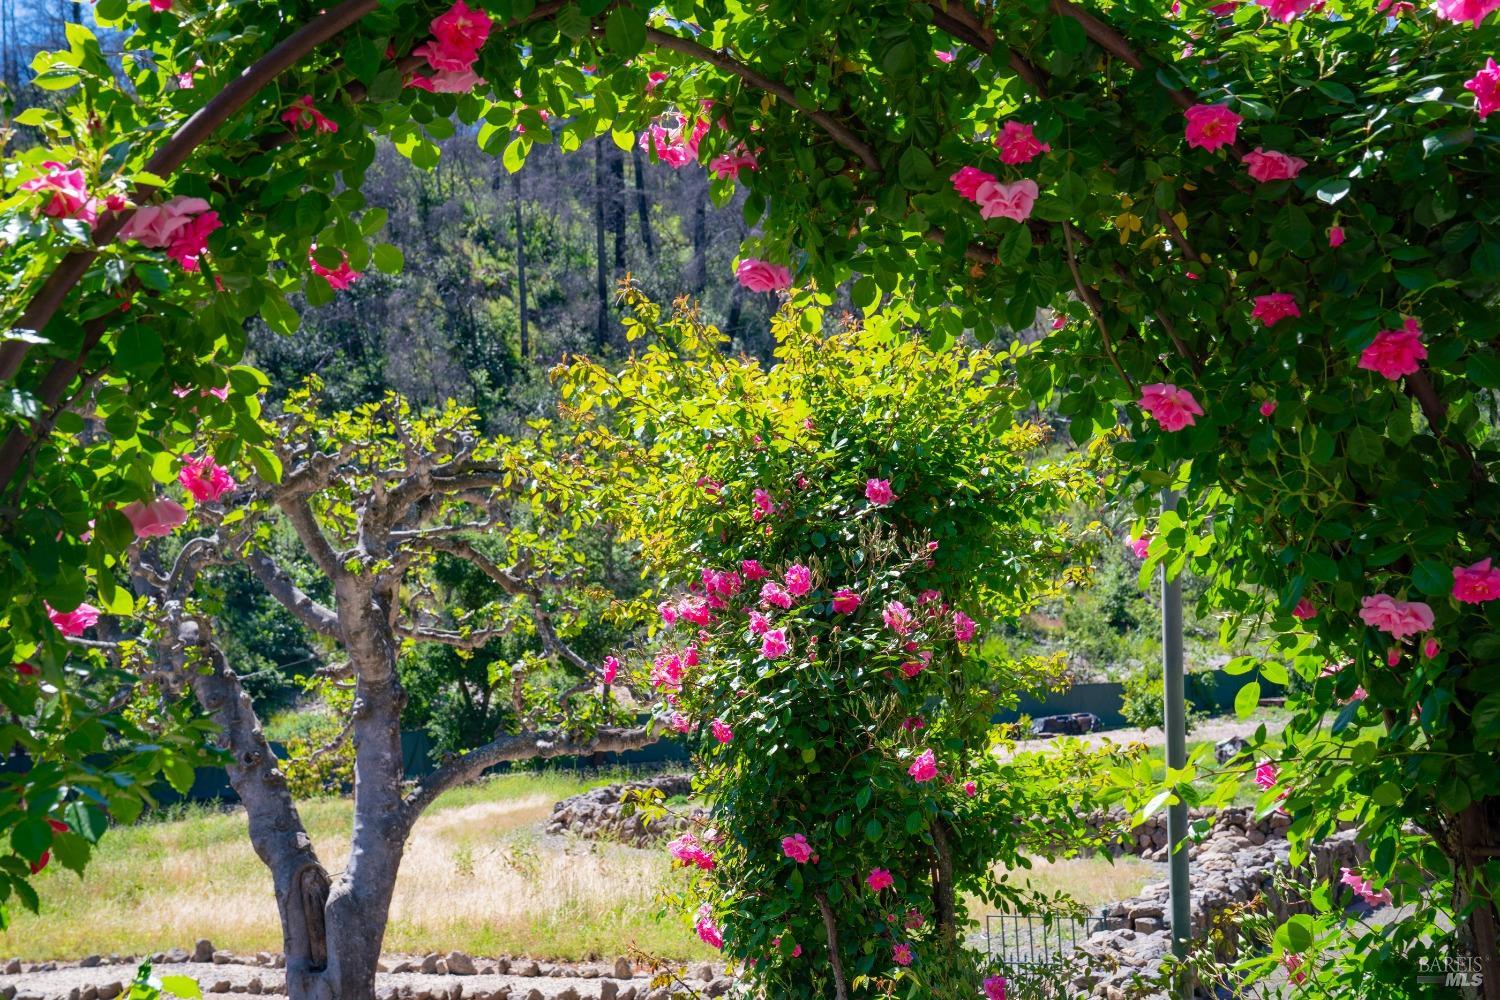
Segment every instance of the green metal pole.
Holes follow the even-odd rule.
[[[1166,761],[1169,768],[1180,769],[1186,765],[1186,715],[1184,669],[1182,596],[1180,579],[1169,579],[1165,561],[1161,567],[1163,671],[1164,675],[1164,725],[1166,736]],[[1179,848],[1187,836],[1188,818],[1186,802],[1179,802],[1168,808],[1169,871],[1172,949],[1177,958],[1185,958],[1191,933],[1191,894],[1188,857],[1185,847]],[[1164,491],[1162,498],[1163,511],[1175,508],[1177,499],[1172,491]]]

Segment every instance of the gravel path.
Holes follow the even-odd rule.
[[[411,972],[378,974],[375,994],[381,1000],[640,1000],[691,995],[649,989],[650,973],[633,971],[630,979],[614,977],[617,968],[602,965],[550,966],[544,963],[535,966],[538,975],[493,972],[494,964],[478,961],[479,974],[463,975]],[[115,1000],[135,976],[134,964],[101,964],[90,968],[73,965],[37,970],[33,965],[18,973],[0,974],[0,996],[16,1000]],[[231,963],[219,964],[166,962],[153,966],[157,975],[185,975],[197,980],[204,993],[267,995],[274,1000],[285,990],[284,971],[262,965]],[[729,980],[714,977],[712,968],[699,963],[690,967],[687,981],[703,995],[718,996],[728,992]],[[532,971],[519,959],[511,968],[517,971]]]

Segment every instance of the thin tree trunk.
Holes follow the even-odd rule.
[[[648,259],[654,261],[656,257],[656,247],[650,219],[650,204],[646,187],[644,158],[638,147],[632,147],[632,155],[638,223],[645,252]]]
[[[835,1000],[848,1000],[848,985],[839,950],[838,931],[834,914],[825,894],[817,891],[813,896],[819,907],[824,923],[830,960],[830,968],[834,978]]]
[[[691,240],[693,251],[693,257],[689,266],[688,277],[689,290],[695,294],[700,294],[705,286],[707,266],[705,256],[705,246],[707,242],[706,223],[706,203],[707,195],[706,190],[701,198],[696,199],[691,230]]]
[[[525,237],[522,212],[521,183],[520,172],[511,175],[513,202],[514,225],[516,233],[517,287],[516,297],[519,322],[519,348],[522,361],[530,355],[529,345],[526,282],[526,260]]]
[[[610,329],[608,265],[606,259],[606,198],[605,191],[607,175],[604,153],[605,138],[595,139],[594,156],[594,215],[596,271],[596,301],[595,346],[597,352],[602,354],[608,345]]]
[[[952,849],[946,824],[939,820],[930,825],[935,851],[933,886],[934,921],[941,937],[950,942],[956,935],[956,896],[954,880]]]
[[[1483,885],[1483,866],[1500,856],[1500,799],[1491,798],[1470,803],[1455,819],[1452,839],[1456,843],[1455,866],[1459,883],[1458,896],[1455,900],[1455,910],[1460,910],[1472,901],[1475,905],[1461,932],[1465,944],[1479,964],[1479,968],[1463,971],[1482,973],[1482,983],[1477,995],[1489,1000],[1500,1000],[1500,906],[1494,898],[1476,900],[1462,882],[1466,879]]]
[[[625,201],[624,159],[622,151],[611,142],[605,144],[608,173],[607,208],[609,226],[613,232],[614,266],[617,276],[627,268],[627,215]]]

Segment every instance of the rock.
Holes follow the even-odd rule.
[[[546,826],[548,834],[569,834],[585,838],[611,840],[643,848],[673,835],[707,816],[707,810],[697,808],[671,813],[646,821],[627,800],[631,792],[648,791],[667,798],[692,794],[690,776],[669,774],[642,781],[601,787],[556,803]]]
[[[733,982],[728,979],[719,978],[708,984],[705,991],[709,997],[713,997],[724,996],[729,994],[733,987]]]
[[[102,962],[102,957],[96,954],[87,956],[79,961],[79,968],[93,968],[99,966]]]
[[[420,971],[425,974],[437,974],[440,964],[443,960],[441,956],[435,953],[430,953],[421,960]]]
[[[390,971],[394,973],[406,973],[414,971],[419,967],[416,964],[408,960],[404,960],[397,963]]]
[[[532,988],[526,995],[525,1000],[545,1000],[544,996],[539,989]]]
[[[446,994],[447,1000],[462,1000],[464,989],[462,984],[455,983],[448,987]]]
[[[542,975],[540,967],[536,961],[532,960],[523,960],[513,968],[512,974],[522,977],[537,977]]]
[[[503,975],[509,973],[511,968],[511,963],[509,959],[503,957],[497,959],[495,965],[496,972]]]
[[[633,985],[626,988],[626,989],[617,1000],[637,1000],[637,988]]]
[[[249,994],[260,994],[264,992],[263,981],[258,977],[254,977],[248,983],[245,991]]]
[[[212,942],[208,939],[198,939],[195,944],[192,956],[192,962],[200,964],[207,964],[212,962],[215,950]]]
[[[93,985],[89,985],[84,988],[80,995],[80,1000],[97,1000],[97,987]]]
[[[388,973],[391,971],[387,962],[382,959],[377,961],[377,973]]]
[[[633,965],[628,958],[621,956],[615,960],[613,973],[615,979],[629,979],[633,977]]]
[[[22,964],[19,959],[13,958],[8,961],[4,967],[4,973],[14,975],[22,973]]]
[[[580,1000],[579,994],[576,988],[570,986],[555,994],[553,1000]]]
[[[465,953],[454,951],[448,954],[446,958],[446,964],[449,974],[466,976],[478,974],[473,959]]]
[[[111,1000],[123,992],[123,985],[117,981],[113,981],[105,984],[98,987],[97,992],[98,1000]]]
[[[617,984],[610,980],[605,980],[600,983],[599,1000],[617,1000],[619,989]]]
[[[14,1000],[17,991],[15,986],[11,984],[0,985],[0,1000]]]
[[[1162,923],[1157,918],[1144,917],[1134,920],[1133,927],[1137,933],[1148,934],[1154,933],[1160,929]]]
[[[710,982],[715,978],[712,966],[708,964],[705,964],[699,968],[697,975],[700,980],[706,982]]]
[[[212,954],[212,962],[217,965],[236,964],[236,958],[234,954],[226,950],[215,950]]]
[[[210,987],[208,992],[215,993],[226,993],[230,992],[231,983],[227,980],[216,980]]]

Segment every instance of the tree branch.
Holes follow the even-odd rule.
[[[926,0],[933,12],[933,22],[935,26],[956,38],[988,54],[994,51],[998,40],[994,31],[978,17],[976,13],[957,0]],[[1044,72],[1013,50],[1007,50],[1008,66],[1042,98],[1046,98],[1048,78]]]
[[[504,736],[465,754],[439,768],[422,780],[403,802],[404,819],[408,827],[442,792],[476,778],[486,770],[502,762],[590,754],[600,752],[621,752],[641,748],[657,741],[660,735],[643,728],[607,728],[599,730],[592,739],[577,741],[559,731],[536,731]]]
[[[339,641],[343,640],[343,629],[336,613],[316,601],[298,587],[282,569],[271,559],[258,551],[251,550],[244,556],[244,562],[269,594],[274,599],[309,629]]]
[[[1095,291],[1083,281],[1074,250],[1074,233],[1071,225],[1065,221],[1062,225],[1066,246],[1066,257],[1077,293],[1089,311],[1101,336],[1101,343],[1109,359],[1134,396],[1136,391],[1135,383],[1126,372],[1118,359],[1110,336],[1102,315]]]
[[[506,628],[483,629],[468,633],[462,633],[457,631],[401,624],[397,626],[396,633],[399,637],[420,642],[431,642],[468,650],[473,650],[481,648],[493,639],[509,634],[511,630]]]
[[[821,891],[815,891],[813,895],[821,913],[824,925],[830,959],[830,965],[834,980],[834,1000],[848,1000],[848,988],[847,979],[839,951],[839,938],[835,916],[826,895]]]
[[[276,498],[277,504],[288,518],[307,552],[320,571],[332,581],[338,581],[346,575],[342,563],[327,538],[317,520],[306,497],[300,493]]]
[[[647,40],[658,47],[675,51],[715,66],[757,88],[772,94],[792,108],[804,114],[821,128],[838,144],[855,155],[868,170],[878,173],[881,169],[879,160],[873,149],[839,121],[825,112],[802,107],[790,88],[763,75],[747,65],[722,52],[710,49],[693,40],[648,27]]]

